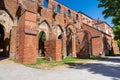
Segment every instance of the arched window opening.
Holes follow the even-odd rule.
[[[96,26],[96,29],[99,30],[99,28],[100,27]]]
[[[57,5],[57,8],[56,10],[59,14],[61,10],[61,6],[59,5]]]
[[[72,11],[68,10],[67,14],[70,18],[71,14],[71,12]]]
[[[48,8],[49,1],[48,0],[44,0],[44,7]]]
[[[77,13],[76,16],[76,20],[79,20],[79,17]]]
[[[58,37],[58,39],[62,39],[62,35],[61,33]]]

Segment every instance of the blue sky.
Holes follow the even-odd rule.
[[[55,0],[60,3],[61,3],[66,6],[72,9],[73,10],[78,12],[79,11],[80,11],[91,17],[95,19],[98,19],[99,16],[100,20],[107,22],[109,25],[113,26],[112,21],[111,23],[112,19],[111,17],[106,19],[104,19],[104,15],[102,15],[102,11],[105,9],[101,8],[98,8],[98,6],[99,2],[96,0]]]

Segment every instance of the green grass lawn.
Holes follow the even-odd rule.
[[[65,64],[67,63],[85,63],[92,60],[93,59],[82,59],[76,58],[68,57],[66,58],[61,61],[49,61],[43,58],[37,58],[37,60],[36,64],[27,65],[25,65],[33,68],[44,69],[48,69],[59,66],[65,66],[65,67],[70,65]]]

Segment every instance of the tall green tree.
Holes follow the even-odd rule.
[[[120,25],[116,25],[118,26],[114,26],[113,29],[115,36],[116,41],[118,38],[120,41]]]
[[[120,50],[120,0],[97,0],[101,3],[97,6],[100,8],[102,8],[100,7],[104,8],[103,14],[104,16],[104,18],[113,17],[112,22],[113,22],[115,26],[114,25],[113,29],[115,36],[115,40],[116,38],[117,42]]]
[[[100,7],[104,8],[103,15],[104,13],[104,18],[113,17],[112,22],[113,22],[115,26],[113,27],[114,29],[115,37],[116,41],[118,39],[120,39],[120,0],[97,0],[101,3],[97,6],[100,8],[102,8]]]
[[[105,8],[105,10],[103,12],[105,18],[112,17],[113,17],[113,23],[116,25],[120,25],[120,0],[97,0],[101,3],[97,6],[100,8],[101,7]]]

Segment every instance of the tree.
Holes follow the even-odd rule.
[[[114,25],[113,29],[115,36],[116,41],[117,40],[119,48],[120,48],[120,0],[98,0],[100,3],[98,6],[100,9],[101,7],[105,9],[103,12],[104,16],[104,18],[113,17],[112,22],[113,22],[115,26]]]
[[[118,26],[114,26],[113,29],[115,36],[116,41],[118,39],[120,39],[120,25],[116,25]]]
[[[115,26],[113,27],[114,29],[113,28],[114,32],[116,41],[118,39],[120,39],[120,33],[119,35],[120,31],[120,0],[97,0],[101,3],[97,6],[100,8],[102,7],[106,9],[103,11],[104,17],[104,18],[113,17],[112,22],[113,22]]]
[[[112,18],[113,16],[113,23],[116,25],[120,25],[120,0],[97,0],[101,2],[100,3],[98,6],[99,8],[102,7],[106,9],[103,11],[103,13],[105,18],[107,18],[111,16]]]

